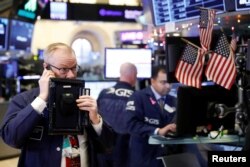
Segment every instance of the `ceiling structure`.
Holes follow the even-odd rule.
[[[3,13],[7,10],[11,8],[13,4],[13,0],[0,0],[0,13]]]
[[[250,34],[250,11],[246,10],[247,11],[227,12],[223,13],[216,16],[214,29],[220,29],[220,27],[224,27],[222,28],[226,30],[224,31],[231,31],[232,29],[236,32],[242,35],[246,34]],[[23,1],[17,0],[0,0],[0,15],[5,17],[9,17],[9,14],[14,7],[15,6]],[[177,27],[183,27],[183,25],[186,25],[197,26],[199,21],[198,19],[191,19],[193,20],[189,20],[180,22],[176,22],[175,25]],[[110,2],[107,0],[98,0],[95,2],[99,3]],[[141,0],[134,0],[135,3],[141,4]],[[124,0],[119,0],[122,1]],[[180,28],[179,31],[181,30]]]

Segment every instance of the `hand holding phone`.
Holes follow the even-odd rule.
[[[55,77],[55,75],[51,69],[50,66],[46,66],[48,67],[45,67],[40,79],[39,80],[39,86],[40,92],[39,97],[46,101],[47,101],[49,90],[49,84],[50,78]]]

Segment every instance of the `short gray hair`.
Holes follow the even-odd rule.
[[[69,53],[70,55],[74,55],[75,57],[75,53],[74,51],[71,47],[64,43],[56,42],[58,43],[53,43],[47,46],[47,47],[44,52],[44,62],[48,62],[50,56],[52,56],[54,52],[58,49],[60,49],[64,50],[64,51]]]

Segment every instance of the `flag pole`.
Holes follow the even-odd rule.
[[[219,26],[222,33],[224,33],[224,30],[222,26]]]
[[[196,45],[193,43],[183,38],[180,39],[187,43],[198,49],[202,49],[197,45]],[[214,52],[211,50],[208,50],[204,53],[207,54]]]
[[[193,46],[198,49],[202,49],[200,47],[189,41],[183,38],[180,39],[187,43]]]

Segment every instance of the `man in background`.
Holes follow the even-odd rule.
[[[113,87],[102,90],[98,98],[97,102],[100,114],[103,118],[113,129],[116,133],[116,142],[113,150],[108,154],[101,154],[98,159],[102,162],[103,167],[127,167],[128,157],[129,157],[128,152],[128,146],[130,137],[125,127],[124,123],[124,114],[127,101],[129,97],[133,94],[135,87],[137,76],[137,70],[135,65],[131,63],[123,63],[120,68],[120,77],[118,82]]]
[[[126,107],[126,123],[128,130],[130,134],[129,152],[130,160],[130,167],[137,167],[141,166],[146,167],[163,167],[163,163],[161,160],[157,160],[156,158],[167,154],[166,149],[158,145],[152,145],[148,144],[148,140],[150,135],[157,134],[163,136],[170,132],[176,132],[176,125],[172,123],[175,111],[175,98],[169,95],[168,94],[170,90],[171,86],[167,81],[167,77],[165,68],[161,66],[157,66],[152,69],[151,86],[146,87],[146,88],[136,92],[130,97]]]

